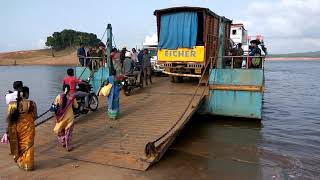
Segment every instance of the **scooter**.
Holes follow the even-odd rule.
[[[77,91],[79,91],[87,93],[87,95],[85,96],[80,96],[76,97],[76,98],[78,105],[78,109],[74,110],[76,115],[85,114],[87,114],[89,110],[94,111],[98,110],[99,102],[97,95],[93,92],[93,89],[91,85],[86,81],[82,81],[85,83],[78,84],[78,88]]]
[[[143,88],[143,81],[142,76],[140,73],[140,82],[138,82],[138,75],[132,74],[128,75],[126,75],[124,79],[123,84],[124,93],[126,96],[130,96],[131,93],[133,89],[138,88]],[[135,72],[139,72],[141,73],[141,72],[138,66],[137,65],[134,69]]]

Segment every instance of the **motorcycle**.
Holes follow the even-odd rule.
[[[125,77],[123,81],[123,85],[124,93],[127,97],[128,96],[131,94],[132,90],[134,90],[136,88],[143,88],[143,81],[141,73],[139,66],[137,66],[134,68],[134,72],[140,72],[140,83],[138,80],[138,75],[134,73],[127,75]]]
[[[77,101],[78,105],[78,109],[76,111],[75,109],[75,114],[78,115],[83,114],[87,114],[89,110],[94,111],[98,110],[99,102],[97,95],[93,92],[93,89],[91,85],[86,81],[82,81],[85,83],[78,84],[78,88],[77,91],[80,91],[86,93],[86,95],[80,96],[75,97]]]

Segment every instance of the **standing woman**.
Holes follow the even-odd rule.
[[[66,151],[71,151],[72,147],[70,143],[71,143],[72,134],[74,123],[74,118],[73,107],[78,109],[78,105],[73,95],[69,93],[70,91],[70,86],[66,84],[64,85],[63,86],[63,90],[64,92],[57,96],[53,104],[57,107],[55,112],[56,116],[56,122],[55,126],[53,130],[57,135],[58,140],[60,144],[68,150]]]
[[[33,170],[34,166],[34,144],[35,130],[35,126],[34,122],[37,116],[37,111],[36,104],[32,101],[28,100],[29,94],[29,87],[22,87],[17,94],[17,101],[10,102],[8,108],[8,114],[7,118],[8,122],[8,130],[10,146],[11,154],[14,155],[14,160],[19,167],[27,171]]]
[[[116,78],[117,77],[116,75],[117,73],[115,69],[111,70],[111,76],[108,77],[108,83],[112,84],[112,89],[111,87],[110,93],[108,97],[108,116],[109,118],[114,120],[117,119],[120,113],[119,103],[119,99],[121,87],[121,80]]]

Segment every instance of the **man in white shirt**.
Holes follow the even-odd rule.
[[[135,48],[133,48],[131,54],[131,60],[135,62],[135,64],[138,60],[138,54]]]
[[[8,105],[10,102],[15,101],[16,101],[17,97],[18,89],[23,87],[23,85],[22,81],[15,81],[13,84],[13,86],[14,92],[10,91],[7,92],[6,97],[6,104]]]

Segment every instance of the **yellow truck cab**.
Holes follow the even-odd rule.
[[[176,7],[172,8],[156,10],[154,13],[157,19],[158,45],[158,58],[157,62],[164,67],[164,73],[169,75],[172,77],[172,81],[178,81],[185,77],[191,77],[200,78],[204,70],[205,65],[211,61],[217,62],[219,48],[218,47],[219,42],[224,41],[226,45],[230,37],[230,33],[225,33],[225,37],[219,38],[219,25],[222,19],[226,22],[225,31],[230,32],[231,20],[219,16],[207,8],[193,7]]]

